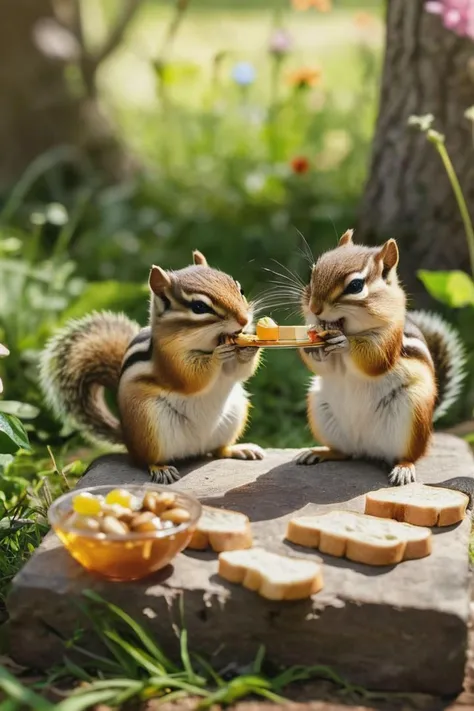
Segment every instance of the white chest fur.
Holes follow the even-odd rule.
[[[171,393],[156,400],[156,412],[163,460],[170,461],[176,458],[205,454],[232,442],[236,434],[240,429],[247,410],[247,396],[242,385],[222,375],[210,389],[204,393],[191,396],[183,396]]]
[[[397,369],[380,378],[368,378],[358,375],[350,369],[345,369],[343,374],[337,370],[314,378],[310,390],[310,407],[317,430],[325,444],[350,455],[379,458],[392,462],[402,459],[406,451],[410,436],[413,417],[413,407],[407,375],[402,369]]]

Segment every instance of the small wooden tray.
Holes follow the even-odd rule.
[[[324,341],[314,342],[308,339],[304,341],[300,340],[285,339],[276,341],[274,340],[260,340],[256,338],[251,340],[247,337],[243,336],[238,336],[230,339],[231,342],[240,347],[279,348],[316,348],[325,345]]]

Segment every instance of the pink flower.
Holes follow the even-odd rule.
[[[276,28],[270,38],[269,47],[270,52],[276,55],[283,55],[287,53],[291,49],[292,41],[291,35],[283,28]]]
[[[473,0],[429,0],[425,5],[425,10],[430,13],[440,15],[445,28],[456,33],[460,36],[474,38],[474,4]]]

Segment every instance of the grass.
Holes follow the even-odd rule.
[[[180,606],[181,625],[177,632],[178,661],[172,661],[149,631],[117,606],[109,603],[93,591],[86,591],[80,607],[92,630],[86,648],[80,644],[85,632],[80,633],[66,645],[67,652],[61,667],[51,670],[47,680],[36,683],[33,689],[26,689],[20,681],[0,669],[0,687],[10,701],[22,702],[24,708],[48,711],[54,707],[40,694],[46,692],[48,698],[55,696],[63,699],[54,708],[58,711],[79,711],[102,704],[120,708],[133,701],[145,702],[152,698],[164,702],[178,701],[187,698],[194,698],[197,710],[209,709],[217,705],[226,706],[245,698],[254,697],[277,703],[286,703],[285,693],[315,679],[329,681],[339,694],[354,702],[383,700],[402,701],[408,695],[371,693],[362,687],[348,683],[330,667],[322,665],[305,666],[299,665],[280,670],[267,662],[264,648],[260,647],[254,659],[247,666],[232,670],[215,668],[201,655],[191,650],[185,625],[183,599]],[[91,641],[99,642],[103,652],[90,652]]]

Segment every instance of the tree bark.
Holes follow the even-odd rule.
[[[11,186],[36,157],[56,146],[71,146],[88,156],[94,166],[112,180],[120,179],[130,166],[128,156],[119,144],[96,98],[84,92],[73,92],[65,76],[65,63],[43,53],[34,41],[34,33],[39,21],[50,19],[54,22],[53,0],[0,0],[0,190]]]
[[[444,28],[441,18],[424,11],[424,0],[387,0],[386,44],[379,111],[374,140],[370,175],[363,199],[358,233],[362,242],[377,244],[390,237],[395,237],[399,243],[401,255],[400,271],[408,290],[422,303],[427,301],[426,293],[416,277],[416,269],[469,269],[468,253],[463,227],[452,190],[436,149],[418,130],[407,125],[410,115],[434,114],[434,127],[446,136],[446,144],[469,206],[474,206],[474,172],[473,125],[463,114],[474,103],[474,45],[472,40],[460,37]]]

